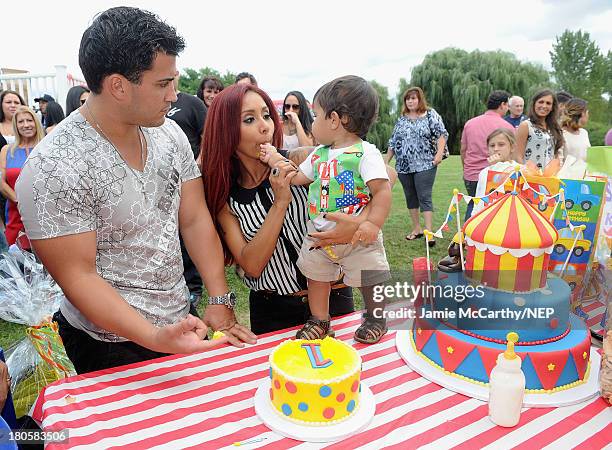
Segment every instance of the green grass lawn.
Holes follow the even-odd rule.
[[[416,257],[425,256],[425,244],[423,238],[408,243],[404,238],[411,228],[410,220],[401,186],[398,181],[393,190],[393,203],[390,215],[384,227],[384,239],[387,255],[392,271],[411,271],[412,260]],[[439,227],[444,219],[454,188],[464,191],[461,164],[459,156],[451,156],[439,166],[433,192],[434,212],[434,227]],[[227,268],[226,273],[230,287],[238,296],[237,316],[241,323],[248,324],[248,291],[234,273],[233,268]],[[25,336],[24,330],[22,326],[0,320],[0,347],[5,349],[17,340]],[[453,220],[449,232],[445,232],[445,239],[439,242],[431,251],[432,260],[437,261],[446,254],[446,248],[454,233],[452,228],[457,226]],[[355,290],[357,306],[362,307],[362,301],[357,290]],[[462,217],[466,204],[462,203]]]

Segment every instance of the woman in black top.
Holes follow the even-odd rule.
[[[299,150],[287,155],[294,159],[281,164],[279,174],[272,177],[269,167],[258,159],[261,144],[270,143],[279,148],[282,141],[282,129],[278,115],[269,97],[254,85],[242,84],[232,86],[219,93],[209,110],[202,145],[202,170],[206,200],[223,242],[227,262],[236,264],[243,273],[243,280],[250,289],[250,308],[251,328],[254,333],[260,334],[302,324],[309,315],[308,305],[304,301],[306,282],[296,265],[299,250],[306,232],[307,212],[307,190],[303,187],[290,185],[290,180],[295,174],[295,164],[306,157],[307,153]],[[354,311],[352,293],[349,288],[336,290],[330,300],[330,313],[334,316]],[[332,234],[335,242],[350,241],[360,222],[366,218],[340,215],[339,224]]]

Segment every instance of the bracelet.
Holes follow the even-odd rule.
[[[298,165],[294,162],[286,158],[285,157],[284,161],[290,164],[293,168],[297,170],[299,169]]]

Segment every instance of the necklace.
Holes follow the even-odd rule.
[[[287,124],[287,129],[288,133],[287,134],[291,136],[297,134],[297,126],[292,127],[288,125]]]
[[[147,193],[145,187],[144,173],[145,169],[144,146],[142,136],[142,131],[139,125],[138,130],[138,134],[140,146],[140,153],[143,172],[140,174],[128,164],[126,160],[103,130],[96,119],[88,105],[85,101],[85,106],[94,123],[95,126],[100,135],[108,142],[118,155],[123,162],[129,169],[138,181],[140,185],[140,190],[144,197],[146,202],[147,198]]]

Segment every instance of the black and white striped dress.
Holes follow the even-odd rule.
[[[297,267],[296,263],[303,240],[307,232],[308,209],[307,188],[300,186],[291,186],[292,200],[288,206],[283,225],[275,250],[260,277],[256,278],[245,276],[243,280],[251,290],[260,291],[271,291],[281,295],[289,295],[306,289],[306,280]],[[267,213],[274,201],[274,193],[268,180],[256,188],[248,189],[235,185],[230,192],[229,204],[230,210],[238,219],[242,233],[248,243],[253,239],[264,223]]]

